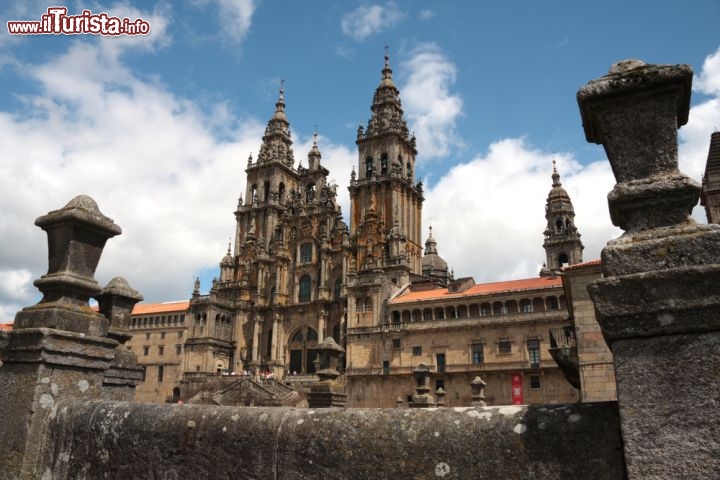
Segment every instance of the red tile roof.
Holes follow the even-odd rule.
[[[597,259],[589,261],[580,263],[567,266],[562,269],[564,271],[578,269],[586,267],[600,265],[602,260],[598,259]]]
[[[189,307],[189,301],[173,301],[175,302],[170,302],[147,304],[140,303],[135,305],[132,312],[133,315],[137,315],[161,313],[176,312],[187,311]]]
[[[8,323],[4,324],[0,323],[0,330],[7,331],[9,331],[13,329],[13,323]]]
[[[503,293],[507,293],[528,290],[534,290],[546,288],[561,287],[562,283],[561,277],[541,277],[506,281],[482,284],[475,285],[462,292],[450,293],[447,288],[419,291],[414,292],[410,290],[396,298],[389,301],[390,304],[396,304],[423,301],[428,301],[463,298]]]

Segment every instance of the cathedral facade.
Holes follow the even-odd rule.
[[[139,305],[130,326],[136,333],[129,345],[150,368],[137,399],[157,402],[182,397],[183,383],[219,374],[272,373],[273,378],[312,380],[317,367],[314,347],[330,335],[345,351],[341,363],[348,393],[348,406],[390,406],[409,401],[414,389],[413,370],[422,363],[433,370],[436,390],[449,392],[448,405],[470,404],[470,383],[476,375],[488,379],[488,401],[497,404],[517,402],[517,386],[525,393],[520,400],[530,403],[575,401],[578,397],[548,354],[549,330],[568,327],[568,306],[558,271],[564,266],[582,262],[582,242],[575,226],[573,206],[554,168],[546,206],[545,265],[537,278],[478,285],[470,278],[456,280],[438,251],[432,232],[422,241],[423,185],[415,177],[416,141],[408,128],[387,56],[372,100],[370,121],[357,129],[358,158],[348,186],[351,203],[347,226],[337,200],[337,186],[331,183],[315,138],[305,166],[295,160],[282,87],[257,156],[247,160],[245,193],[240,196],[235,214],[235,237],[220,263],[220,273],[206,294],[201,294],[198,280],[189,303],[173,305],[166,313],[161,306],[146,311]],[[164,348],[164,327],[172,327],[173,349]],[[166,326],[164,317],[183,319]],[[166,352],[175,353],[171,362]]]

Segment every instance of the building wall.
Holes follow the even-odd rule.
[[[138,364],[145,367],[145,381],[136,388],[135,400],[141,402],[150,402],[159,403],[173,400],[173,389],[178,386],[184,370],[183,361],[185,350],[185,342],[188,336],[186,322],[187,314],[186,310],[156,311],[150,314],[135,314],[131,320],[130,329],[133,338],[125,344],[125,348],[134,352],[137,356]],[[179,322],[182,317],[184,322]]]
[[[470,405],[471,399],[470,382],[478,375],[487,382],[486,402],[491,405],[512,403],[511,388],[511,374],[521,374],[523,386],[523,403],[540,403],[573,402],[578,400],[578,394],[565,379],[548,352],[550,328],[560,328],[570,324],[560,281],[555,280],[552,287],[529,291],[494,293],[444,301],[414,302],[390,302],[387,308],[389,322],[373,327],[348,328],[347,375],[348,405],[356,407],[392,407],[400,397],[405,402],[414,392],[413,370],[422,363],[432,367],[433,389],[441,385],[447,393],[446,402],[448,406]],[[494,314],[491,310],[480,316],[480,305],[499,303],[504,308]],[[411,312],[427,312],[428,308],[435,318],[419,317]],[[539,355],[531,359],[528,341]],[[527,312],[517,308],[528,302],[532,305]],[[439,297],[448,289],[436,289]],[[444,356],[444,373],[441,364],[440,355]]]
[[[604,339],[599,325],[596,319],[594,307],[587,290],[587,286],[591,281],[601,278],[602,273],[600,261],[594,261],[569,267],[564,270],[563,281],[570,300],[571,318],[575,329],[581,387],[581,400],[585,402],[608,401],[617,399],[613,360],[612,355]]]

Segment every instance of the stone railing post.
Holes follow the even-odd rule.
[[[0,428],[4,444],[0,451],[0,479],[42,479],[47,472],[38,471],[43,451],[45,428],[48,419],[56,417],[58,402],[68,399],[102,399],[104,394],[103,383],[104,374],[114,359],[117,341],[107,337],[110,322],[102,315],[92,310],[88,304],[89,297],[100,293],[101,289],[93,277],[106,240],[121,233],[121,229],[110,219],[104,216],[90,197],[78,196],[61,209],[38,218],[35,223],[48,233],[49,271],[34,283],[44,295],[40,302],[17,313],[13,331],[9,334],[6,347],[2,354],[3,365],[0,369]]]
[[[603,278],[588,285],[602,332],[613,353],[627,473],[629,479],[714,478],[720,470],[720,250],[720,226],[697,224],[689,216],[699,197],[700,186],[677,169],[677,129],[688,121],[692,71],[688,65],[648,65],[635,60],[616,63],[607,75],[586,84],[577,95],[587,141],[603,144],[618,183],[607,197],[612,222],[626,231],[620,238],[609,241],[602,253]]]
[[[471,383],[472,399],[471,406],[486,406],[485,397],[484,391],[487,384],[480,376],[476,376]]]
[[[110,368],[105,372],[104,383],[105,390],[104,397],[109,400],[130,401],[134,399],[135,389],[144,379],[144,367],[137,365],[137,357],[135,353],[124,348],[124,344],[133,337],[129,332],[130,321],[133,307],[144,298],[140,293],[130,287],[126,280],[121,277],[114,277],[96,298],[98,302],[100,312],[110,321],[110,326],[108,336],[119,343],[115,353],[115,358]]]
[[[339,355],[345,350],[337,344],[332,337],[326,337],[320,344],[315,347],[317,354],[316,362],[318,367],[316,373],[319,378],[319,382],[312,386],[308,396],[308,403],[310,408],[344,407],[347,401],[347,396],[343,386],[337,380],[340,375],[337,369]]]
[[[431,395],[430,378],[431,368],[421,362],[413,371],[416,382],[416,393],[412,397],[412,401],[408,404],[410,408],[423,408],[436,407],[436,403],[435,398]]]

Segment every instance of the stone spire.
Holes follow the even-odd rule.
[[[708,223],[712,223],[716,224],[720,223],[720,131],[715,131],[711,136],[710,145],[707,159],[705,172],[703,176],[701,198],[701,205],[705,207],[706,214]]]
[[[544,234],[545,238],[543,246],[546,252],[546,267],[550,270],[557,270],[566,264],[570,265],[582,262],[582,252],[584,248],[581,242],[579,233],[574,224],[575,215],[573,205],[567,192],[562,186],[559,175],[554,158],[553,161],[552,187],[548,195],[545,208],[547,224]],[[541,274],[545,274],[549,270],[543,269]]]
[[[284,86],[282,83],[275,106],[275,111],[267,125],[258,156],[257,162],[261,163],[278,161],[290,166],[294,164],[293,152],[291,147],[292,143],[288,120],[285,111]]]
[[[392,70],[389,63],[389,56],[386,50],[385,59],[385,63],[381,73],[382,75],[380,83],[375,92],[371,108],[372,114],[365,132],[366,136],[371,136],[376,135],[390,131],[398,133],[404,138],[409,137],[407,125],[403,117],[403,112],[398,89],[394,83],[392,77]]]
[[[313,144],[311,149],[308,155],[308,166],[309,170],[316,170],[320,167],[321,154],[318,148],[317,140],[318,134],[317,129],[313,135]]]

